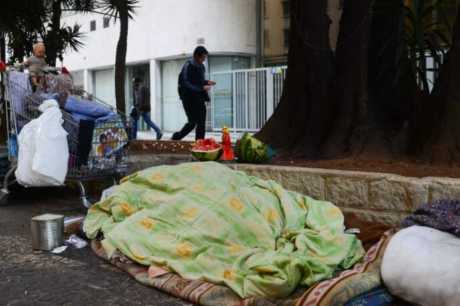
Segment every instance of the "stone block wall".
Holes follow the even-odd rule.
[[[230,164],[230,167],[267,180],[275,180],[287,189],[311,196],[316,199],[329,201],[340,207],[346,213],[354,213],[366,220],[378,222],[394,226],[398,225],[405,217],[424,203],[440,199],[460,199],[460,179],[438,178],[412,178],[389,174],[304,168],[261,165]],[[165,164],[177,164],[183,162],[189,162],[193,160],[190,155],[166,155],[144,154],[144,155],[130,155],[132,171],[142,170],[148,167]]]
[[[308,195],[314,198],[329,201],[337,205],[346,213],[354,213],[368,221],[376,221],[393,226],[397,225],[409,214],[426,202],[442,199],[460,199],[460,179],[438,178],[410,178],[390,174],[332,170],[291,167],[243,165],[233,165],[232,167],[258,177],[277,181],[287,189]]]

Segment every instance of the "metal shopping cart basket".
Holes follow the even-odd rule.
[[[14,174],[17,167],[18,153],[21,148],[18,141],[19,134],[24,125],[39,116],[38,106],[42,103],[46,96],[51,96],[56,98],[60,104],[63,115],[63,127],[68,134],[69,155],[67,176],[65,184],[74,183],[80,188],[82,204],[88,209],[91,204],[86,195],[85,184],[90,181],[111,179],[116,180],[126,174],[128,169],[127,154],[128,137],[126,129],[125,115],[118,113],[109,105],[93,97],[82,90],[63,95],[45,90],[38,92],[33,92],[28,75],[18,71],[10,70],[3,73],[2,78],[4,83],[6,102],[6,119],[8,131],[8,152],[10,167],[3,180],[3,187],[0,191],[0,205],[5,203],[6,196],[10,193],[9,187],[16,182]],[[69,98],[87,103],[95,103],[88,106],[110,110],[110,116],[103,120],[92,120],[67,110],[65,106]],[[46,77],[49,82],[53,82],[54,78],[51,74]]]

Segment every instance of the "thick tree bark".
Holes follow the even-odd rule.
[[[401,128],[408,115],[408,111],[407,107],[410,103],[399,101],[400,89],[400,76],[408,74],[401,70],[401,66],[406,56],[401,45],[403,38],[403,32],[404,12],[402,0],[377,0],[373,9],[373,14],[371,26],[371,32],[369,48],[369,92],[370,96],[369,103],[369,107],[370,119],[374,122],[381,128],[390,127],[397,129]]]
[[[334,54],[329,45],[329,19],[326,13],[328,1],[306,0],[292,0],[291,43],[288,62],[289,68],[282,99],[275,113],[256,137],[290,154],[297,151],[307,158],[337,157],[345,153],[357,155],[361,158],[386,159],[413,157],[427,157],[433,162],[460,160],[460,46],[460,6],[454,31],[453,45],[441,70],[440,77],[433,93],[420,90],[410,67],[409,56],[403,40],[405,15],[402,0],[344,0],[344,9],[341,20],[339,37]]]
[[[257,136],[262,140],[282,149],[296,151],[309,158],[318,158],[327,155],[334,155],[344,151],[350,146],[349,139],[366,113],[367,93],[367,62],[368,32],[370,19],[369,12],[369,1],[365,0],[345,1],[335,57],[329,42],[330,17],[326,14],[328,1],[302,0],[292,0],[291,31],[292,35],[288,63],[288,70],[284,93],[279,106],[273,116]]]
[[[355,0],[351,1],[345,1],[344,8],[340,25],[340,29],[336,53],[336,68],[335,89],[332,97],[334,113],[332,119],[331,129],[324,150],[325,156],[336,156],[351,149],[352,146],[351,139],[360,142],[362,137],[353,137],[351,136],[363,133],[360,129],[366,122],[368,95],[368,51],[370,15],[370,1],[364,0]]]
[[[46,47],[46,53],[47,63],[51,66],[55,66],[58,55],[59,49],[59,35],[61,27],[60,23],[62,14],[62,0],[54,0],[52,4],[51,28],[51,31],[49,31],[45,41]]]
[[[4,62],[6,62],[6,48],[5,35],[4,33],[0,33],[0,60]]]
[[[420,112],[420,116],[427,119],[424,125],[428,127],[426,130],[418,129],[419,135],[414,135],[414,137],[422,135],[422,137],[418,137],[426,140],[423,143],[423,155],[429,157],[431,162],[440,163],[458,163],[460,159],[460,75],[460,5],[457,10],[457,17],[454,28],[453,42],[451,48],[448,53],[447,58],[441,69],[440,77],[430,98],[425,100]],[[429,132],[424,134],[427,130]]]
[[[122,113],[126,113],[125,94],[125,80],[126,64],[127,44],[128,34],[129,16],[127,10],[119,10],[120,24],[120,34],[118,42],[116,51],[115,74],[115,86],[116,106],[118,111]]]
[[[290,48],[288,58],[288,69],[283,96],[281,101],[273,116],[259,133],[257,137],[277,147],[288,150],[295,149],[311,157],[316,157],[319,153],[318,149],[327,133],[331,109],[329,96],[332,89],[334,72],[333,55],[329,42],[329,32],[330,20],[327,14],[327,1],[305,0],[291,0],[291,33]]]
[[[5,97],[5,90],[3,80],[0,83],[0,106],[1,104],[0,113],[1,117],[0,118],[0,143],[4,144],[6,142],[7,136],[7,130],[5,116],[6,108],[6,104],[4,103]],[[5,62],[6,62],[6,49],[5,34],[1,32],[0,33],[0,61]]]
[[[372,158],[382,158],[387,159],[398,158],[407,153],[408,145],[408,126],[414,112],[418,93],[417,83],[412,73],[405,43],[404,32],[405,12],[403,0],[376,0],[372,9],[372,22],[370,26],[370,42],[368,51],[369,57],[369,78],[368,87],[369,95],[367,121],[368,125],[368,138],[371,142],[364,145],[364,151],[359,155],[368,155]]]

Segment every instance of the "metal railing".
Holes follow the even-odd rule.
[[[275,67],[271,68],[263,68],[231,71],[227,72],[211,73],[210,78],[218,83],[211,93],[210,117],[211,129],[216,132],[225,126],[231,129],[235,132],[252,132],[260,130],[273,113],[281,98],[287,67]]]
[[[211,103],[208,107],[208,113],[207,124],[208,130],[215,131],[220,131],[222,127],[226,126],[234,132],[255,132],[261,129],[274,112],[282,96],[284,83],[287,71],[287,66],[239,70],[225,72],[211,73],[209,78],[217,82],[217,84],[211,93]],[[431,54],[426,53],[426,75],[429,85],[430,92],[439,75],[440,68]],[[444,54],[439,52],[438,57],[444,62]]]

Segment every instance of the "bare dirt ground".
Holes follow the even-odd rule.
[[[287,166],[291,166],[315,168],[345,170],[356,171],[375,172],[388,173],[411,177],[441,177],[460,178],[460,166],[456,165],[431,165],[427,163],[421,163],[410,161],[384,161],[376,159],[344,158],[340,159],[320,160],[311,160],[287,158],[280,157],[273,160],[272,164]]]
[[[293,158],[290,156],[281,156],[274,159],[270,164],[278,165],[329,169],[359,171],[389,173],[412,177],[443,177],[460,178],[460,165],[439,165],[441,164],[432,165],[428,163],[418,162],[407,160],[383,161],[377,157],[357,158],[352,157],[323,160],[308,160],[300,158]],[[135,154],[172,155],[188,155],[192,144],[191,142],[159,141],[137,141],[130,145],[131,152]]]

